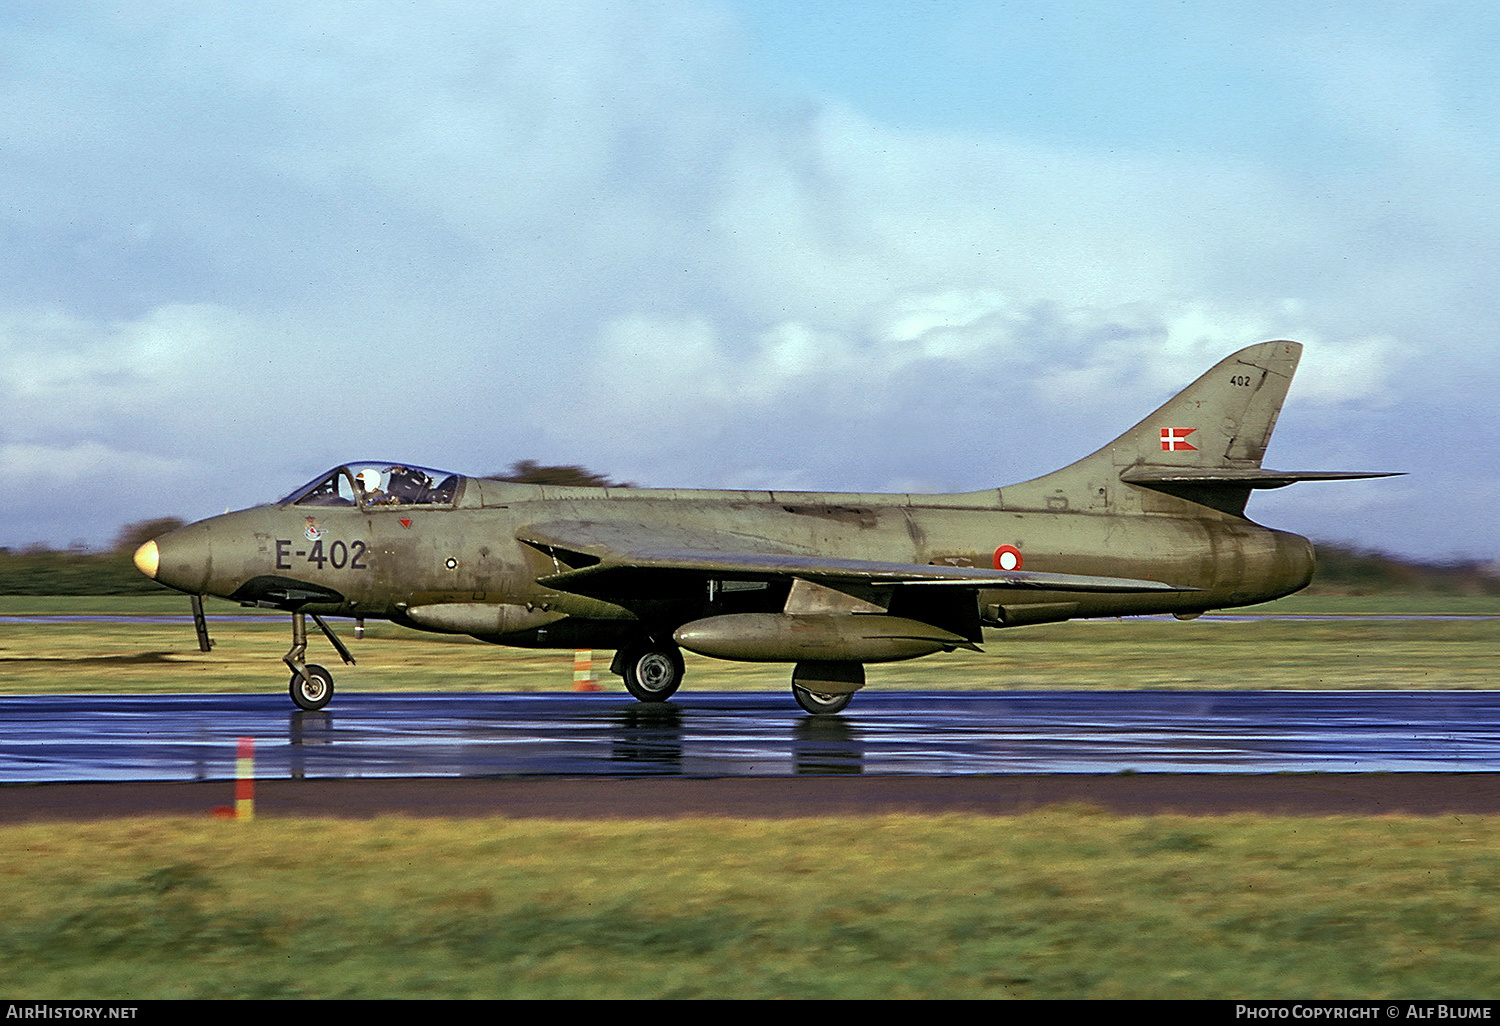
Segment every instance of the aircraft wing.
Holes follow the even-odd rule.
[[[517,533],[518,539],[558,558],[569,567],[538,579],[538,583],[557,589],[597,596],[632,592],[641,586],[654,591],[668,578],[753,580],[804,579],[835,584],[948,586],[1102,592],[1196,591],[1157,581],[1109,577],[835,558],[784,551],[769,551],[771,545],[752,546],[750,538],[686,529],[649,529],[634,525],[574,521],[534,525]]]

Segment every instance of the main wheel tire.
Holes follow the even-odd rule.
[[[816,715],[836,714],[842,711],[851,703],[853,693],[830,694],[815,692],[794,684],[792,688],[794,697],[800,707],[807,712]]]
[[[641,702],[663,702],[672,696],[681,684],[684,673],[684,662],[680,651],[676,646],[647,643],[626,651],[622,667],[624,684],[631,695]]]
[[[292,701],[301,709],[307,711],[315,711],[323,709],[331,700],[333,693],[333,679],[331,674],[325,667],[315,664],[307,664],[308,675],[305,679],[301,673],[294,673],[289,684],[289,691]]]

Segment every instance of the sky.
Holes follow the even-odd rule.
[[[13,0],[0,7],[0,480],[0,545],[107,546],[125,523],[169,515],[192,519],[273,499],[339,462],[384,458],[483,475],[525,459],[568,464],[649,486],[941,492],[990,488],[1043,474],[1103,445],[1224,356],[1257,341],[1291,337],[1307,347],[1265,463],[1277,469],[1407,471],[1407,477],[1257,492],[1248,511],[1259,523],[1420,559],[1500,558],[1500,291],[1500,7],[1476,2],[874,2],[747,0],[472,2]]]

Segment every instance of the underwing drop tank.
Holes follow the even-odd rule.
[[[690,622],[673,633],[674,640],[684,648],[703,655],[728,660],[768,662],[792,662],[815,661],[871,663],[899,661],[975,645],[960,635],[911,619],[881,614],[848,615],[743,613],[716,616]]]

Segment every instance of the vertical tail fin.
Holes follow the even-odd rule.
[[[1220,362],[1146,418],[1102,450],[1117,467],[1141,466],[1199,470],[1259,468],[1302,353],[1302,345],[1292,341],[1273,341],[1247,347]]]
[[[1241,514],[1250,489],[1292,482],[1268,479],[1259,468],[1303,349],[1299,342],[1273,341],[1250,346],[1224,359],[1144,419],[1098,451],[1054,473],[1002,490],[1002,502],[1008,506],[1059,509],[1138,510],[1146,508],[1140,489],[1121,485],[1140,485],[1230,513]]]

